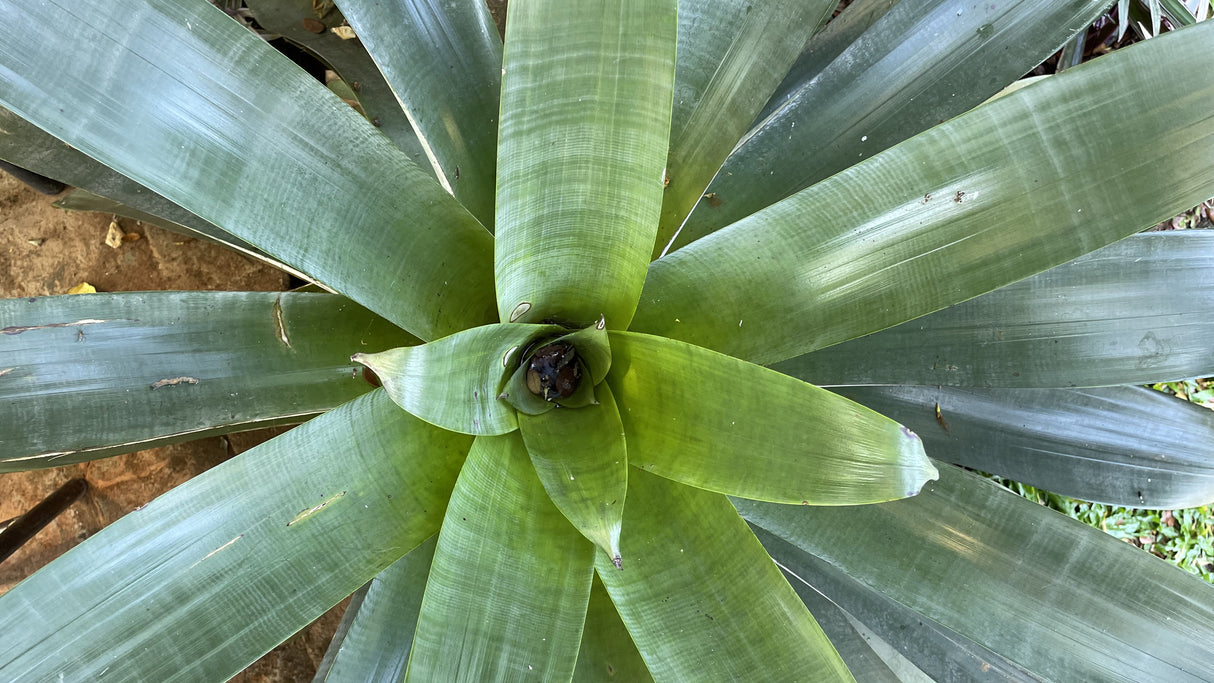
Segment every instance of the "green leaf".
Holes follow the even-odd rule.
[[[862,34],[898,4],[901,0],[854,0],[839,14],[833,17],[814,35],[756,119],[756,123],[761,122],[788,104],[788,100],[808,82],[831,64],[838,56],[859,39]]]
[[[343,625],[349,624],[344,632],[340,628],[324,657],[330,662],[326,671],[324,662],[313,681],[355,681],[402,680],[405,673],[415,628],[437,540],[436,534],[392,564],[372,580],[361,600],[351,602],[343,619]]]
[[[1159,0],[1158,7],[1173,25],[1177,27],[1187,26],[1197,22],[1193,12],[1200,8],[1200,3],[1194,3],[1194,10],[1190,11],[1186,5],[1180,0]]]
[[[1214,374],[1214,323],[1207,315],[1214,303],[1214,231],[1179,231],[1136,235],[1038,275],[921,318],[873,334],[772,365],[773,369],[821,385],[878,384],[910,384],[989,387],[1078,387],[1152,383]]]
[[[569,3],[563,0],[515,0],[508,15],[498,156],[497,235],[495,258],[498,310],[502,320],[533,322],[552,320],[585,326],[605,316],[609,329],[625,329],[631,320],[644,279],[660,212],[672,97],[677,26],[675,0],[636,0]]]
[[[382,133],[426,171],[433,173],[427,166],[422,145],[392,90],[369,55],[366,40],[360,35],[358,40],[343,40],[329,29],[315,34],[304,27],[303,18],[317,19],[328,29],[342,25],[346,20],[331,1],[315,3],[311,0],[243,0],[255,16],[258,24],[267,31],[284,37],[320,58],[353,88],[363,114]]]
[[[963,6],[948,0],[898,3],[825,69],[808,73],[793,89],[786,85],[787,97],[743,142],[708,187],[714,201],[701,201],[674,243],[679,248],[810,186],[856,163],[976,106],[1039,64],[1107,9],[1108,0],[1024,0]]]
[[[502,58],[502,41],[484,2],[379,0],[340,0],[339,4],[365,49],[371,54],[421,136],[423,144],[445,186],[486,227],[492,228],[494,215],[496,140]]]
[[[1079,66],[989,103],[888,150],[782,202],[653,263],[632,329],[689,341],[758,363],[768,364],[891,326],[986,292],[1092,251],[1214,195],[1214,74],[1202,60],[1214,60],[1214,23],[1204,22]],[[1107,106],[1108,92],[1125,93],[1114,107]],[[1143,173],[1143,169],[1165,167],[1168,173]]]
[[[1073,498],[1135,508],[1171,509],[1202,506],[1214,501],[1214,461],[1208,447],[1214,432],[1214,412],[1149,388],[1113,387],[1080,390],[1052,389],[967,389],[942,387],[852,387],[836,391],[916,430],[933,458],[1009,478]]]
[[[267,425],[300,422],[371,390],[347,355],[354,350],[377,350],[415,341],[409,335],[341,296],[326,294],[292,293],[157,292],[149,293],[96,294],[0,300],[0,460],[0,472],[65,465],[169,443]]]
[[[374,371],[391,397],[401,408],[434,425],[463,434],[482,435],[504,434],[518,428],[514,408],[499,397],[508,378],[522,358],[530,342],[543,335],[559,332],[561,328],[550,325],[496,324],[471,329],[423,345],[398,348],[375,354],[357,354],[351,358]]]
[[[155,215],[79,188],[73,188],[51,203],[56,208],[72,211],[93,212],[115,215],[154,225],[178,234],[227,247],[240,252],[249,257],[290,273],[301,279],[307,279],[304,274],[270,257],[253,247],[178,207],[167,211],[188,222],[188,225]],[[115,178],[119,178],[133,186],[137,185],[115,173],[109,172]],[[176,206],[157,196],[167,206]],[[153,194],[145,189],[140,188],[144,194]]]
[[[606,321],[601,317],[598,323],[565,335],[559,339],[570,344],[576,348],[578,356],[585,364],[594,385],[600,384],[607,375],[611,366],[611,351],[609,335],[606,331]]]
[[[597,556],[596,569],[650,671],[657,680],[680,680],[692,671],[700,681],[731,680],[852,680],[847,670],[830,643],[725,496],[685,486],[634,469],[630,477],[623,532],[625,570],[617,570],[604,555]]]
[[[22,119],[11,111],[0,107],[0,159],[77,188],[58,200],[54,205],[71,210],[103,211],[147,221],[170,230],[208,241],[219,243],[302,277],[300,273],[265,254],[249,244],[92,159]],[[105,197],[108,204],[102,205],[95,199],[86,199],[81,192],[86,192],[95,197]]]
[[[659,257],[729,154],[786,73],[817,26],[837,4],[832,0],[780,0],[755,4],[749,0],[717,0],[713,2],[683,2],[679,5],[678,58],[675,79],[675,96],[666,173],[669,182],[665,190],[653,258]]]
[[[408,679],[426,681],[451,680],[568,680],[572,674],[584,623],[592,577],[593,548],[551,503],[531,465],[521,438],[516,433],[501,436],[477,438],[452,493],[425,591],[408,669]]]
[[[774,558],[792,587],[836,649],[851,673],[858,681],[900,683],[903,679],[897,676],[891,668],[873,648],[881,645],[864,626],[792,571],[778,559]],[[764,537],[775,538],[759,527],[752,527],[755,534],[765,546],[770,542]]]
[[[351,626],[370,586],[370,581],[350,595],[341,619],[317,668],[313,678],[313,683],[324,681],[328,678],[336,655],[348,633]]]
[[[644,683],[653,679],[600,579],[596,576],[591,589],[585,625],[573,680],[579,683],[622,681]]]
[[[624,433],[618,408],[608,385],[602,384],[594,389],[598,404],[572,409],[556,409],[537,416],[520,413],[518,418],[519,430],[538,476],[553,503],[582,534],[606,553],[616,565],[620,565],[620,532],[628,478],[628,460]]]
[[[522,362],[507,381],[504,389],[499,397],[522,414],[531,415],[540,415],[548,412],[556,408],[557,404],[531,392],[528,382],[529,363],[525,357]],[[593,389],[590,389],[590,400],[586,400],[586,387],[580,387],[570,399],[576,398],[579,405],[585,405],[593,402]]]
[[[1010,659],[1041,680],[1199,680],[1214,666],[1214,586],[1088,526],[1026,500],[980,477],[949,467],[941,467],[941,479],[913,498],[886,504],[848,508],[789,507],[739,500],[734,501],[747,519],[845,572],[852,578],[946,628]]]
[[[91,5],[45,3],[14,8],[0,26],[0,103],[86,154],[307,274],[316,282],[341,292],[425,340],[493,320],[492,283],[489,278],[492,237],[458,203],[356,112],[252,33],[207,3],[182,3],[169,0],[117,0]]]
[[[937,472],[925,455],[918,436],[893,421],[830,392],[761,367],[685,343],[640,334],[612,332],[613,366],[608,379],[620,406],[631,465],[694,486],[733,495],[778,502],[823,505],[856,505],[913,495]]]
[[[11,680],[93,680],[105,675],[120,680],[225,680],[306,625],[436,531],[469,440],[429,426],[407,415],[377,390],[213,468],[112,524],[0,598],[0,611],[11,625],[0,645],[0,679]]]
[[[815,607],[826,599],[846,611],[850,624],[864,629],[866,642],[882,641],[896,649],[897,656],[886,656],[886,660],[896,663],[900,657],[907,657],[929,680],[988,680],[1017,681],[1037,683],[1040,679],[1006,658],[943,626],[853,578],[843,571],[756,525],[753,530],[773,559],[791,577],[790,582],[804,601],[809,593],[818,600],[806,602],[859,681],[874,680],[861,673],[848,657],[847,642],[841,643],[832,630],[833,619],[823,617]]]

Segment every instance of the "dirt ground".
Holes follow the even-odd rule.
[[[120,217],[116,222],[127,237],[116,249],[105,243],[112,216],[64,211],[51,206],[52,198],[37,193],[0,171],[0,298],[64,294],[85,281],[102,291],[179,290],[230,290],[273,291],[287,288],[287,275],[223,248]],[[179,484],[274,435],[271,429],[184,443],[71,466],[0,475],[0,523],[25,512],[64,483],[76,477],[86,478],[89,492],[0,566],[0,594],[113,521]],[[243,683],[311,680],[343,611],[344,602],[233,679]]]

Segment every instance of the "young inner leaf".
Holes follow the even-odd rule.
[[[605,551],[617,567],[621,567],[620,534],[623,506],[627,488],[627,454],[619,411],[607,383],[602,383],[596,390],[599,402],[576,410],[558,408],[537,416],[519,412],[520,432],[544,488],[558,508],[581,533]]]

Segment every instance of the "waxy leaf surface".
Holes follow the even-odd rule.
[[[377,390],[207,471],[97,533],[56,561],[56,571],[37,573],[0,598],[0,613],[22,628],[9,628],[0,644],[0,679],[17,681],[92,680],[105,676],[123,680],[226,680],[315,619],[436,531],[471,439],[434,428],[400,410]]]
[[[564,0],[517,0],[509,6],[502,83],[502,119],[499,131],[495,273],[499,316],[503,321],[516,319],[512,313],[525,306],[520,322],[553,320],[585,327],[604,316],[611,329],[625,329],[632,317],[645,276],[661,206],[672,96],[677,26],[675,0],[600,1],[571,3]]]
[[[573,673],[593,575],[593,548],[553,505],[536,475],[518,433],[492,437],[477,437],[448,504],[422,604],[406,680],[568,680]]]
[[[634,466],[686,484],[738,496],[786,503],[824,505],[851,505],[890,500],[916,494],[924,482],[937,476],[917,435],[896,422],[830,392],[764,368],[682,342],[633,333],[612,332],[613,364],[608,380],[619,403],[626,436],[629,461]]]

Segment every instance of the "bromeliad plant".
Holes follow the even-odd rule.
[[[7,470],[72,463],[187,437],[319,417],[202,475],[115,523],[0,598],[0,673],[6,678],[225,679],[360,587],[320,675],[338,679],[840,679],[893,680],[904,656],[931,675],[1072,680],[1201,678],[1214,668],[1214,593],[1199,580],[941,461],[965,464],[1098,501],[1170,506],[1212,499],[1209,457],[1188,454],[1214,426],[1201,409],[1119,385],[1210,374],[1210,236],[1126,236],[1214,194],[1214,23],[1164,35],[975,108],[1089,24],[1103,2],[1043,0],[973,6],[933,0],[857,3],[817,33],[834,1],[514,1],[503,44],[477,2],[339,2],[367,54],[332,39],[332,63],[359,94],[366,119],[206,2],[143,0],[15,2],[0,1],[0,101],[8,108],[0,157],[156,217],[277,262],[336,293],[158,293],[37,298],[0,303],[0,455]],[[312,3],[248,1],[265,27],[287,34]],[[830,384],[916,430],[807,382]],[[86,407],[123,400],[122,423]]]

